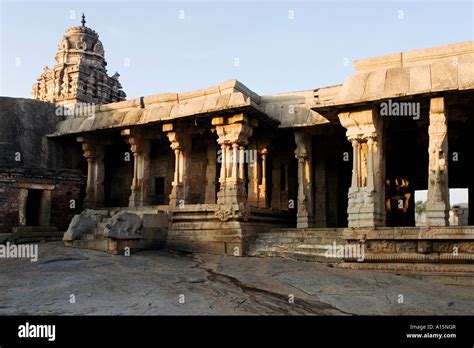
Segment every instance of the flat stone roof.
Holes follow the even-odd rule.
[[[348,78],[339,89],[334,98],[319,103],[314,109],[345,105],[416,95],[455,90],[474,90],[474,40],[457,44],[397,53],[355,61],[354,66],[357,72]]]
[[[162,122],[189,117],[205,117],[212,113],[225,112],[253,111],[259,113],[263,117],[267,117],[269,121],[284,127],[311,125],[328,122],[325,118],[310,108],[313,102],[313,90],[266,96],[261,97],[243,84],[236,80],[230,80],[209,88],[180,93],[166,93],[114,103],[94,106],[86,115],[80,109],[77,114],[59,122],[56,131],[52,136],[59,136],[71,134],[79,134],[99,130],[118,128]]]

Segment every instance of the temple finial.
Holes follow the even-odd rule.
[[[85,26],[86,22],[84,12],[82,15],[82,21],[81,19],[82,26]]]

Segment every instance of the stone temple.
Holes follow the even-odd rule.
[[[66,246],[122,253],[127,249],[163,248],[243,256],[279,256],[318,261],[327,261],[326,245],[360,246],[366,251],[362,262],[354,255],[333,255],[331,261],[337,260],[347,267],[357,267],[430,271],[471,272],[474,259],[474,174],[474,41],[397,53],[355,61],[355,73],[339,85],[271,95],[258,95],[239,81],[229,80],[211,87],[188,92],[166,93],[127,100],[117,74],[108,76],[103,47],[96,32],[86,26],[84,18],[82,25],[68,29],[59,44],[54,69],[46,68],[33,86],[32,99],[1,98],[0,159],[0,234],[4,240],[47,240],[62,237]],[[449,226],[449,188],[468,188],[470,204],[462,209],[464,225]],[[414,193],[418,190],[428,190],[424,224],[416,224]]]

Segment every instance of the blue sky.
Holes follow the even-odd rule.
[[[110,76],[117,71],[121,74],[121,82],[129,99],[164,92],[176,92],[208,87],[229,79],[238,79],[260,95],[315,88],[341,83],[353,72],[351,60],[401,51],[474,40],[474,6],[472,1],[369,1],[292,1],[117,1],[85,2],[61,1],[0,1],[0,67],[0,96],[30,97],[31,87],[46,65],[52,67],[57,46],[67,27],[79,25],[82,12],[86,13],[87,25],[98,32],[104,45]],[[451,204],[468,201],[466,192],[453,192]],[[424,193],[420,192],[419,196],[422,200]]]
[[[57,46],[66,28],[80,24],[80,13],[86,12],[87,25],[98,32],[105,48],[109,73],[120,72],[123,87],[129,98],[165,92],[185,91],[211,86],[228,79],[236,78],[259,94],[266,94],[315,88],[343,82],[352,72],[351,60],[406,50],[472,40],[474,36],[473,5],[472,1],[404,2],[373,2],[351,1],[326,2],[316,1],[295,2],[275,1],[238,1],[221,3],[206,1],[120,1],[84,2],[58,1],[42,2],[1,0],[1,54],[0,95],[29,98],[32,85],[45,65],[52,67]],[[75,18],[71,18],[71,11],[75,12]]]

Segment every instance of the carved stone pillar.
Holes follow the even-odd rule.
[[[220,179],[220,189],[217,195],[217,204],[239,203],[247,202],[247,195],[245,191],[243,169],[244,163],[239,163],[244,157],[245,146],[248,146],[248,139],[252,134],[252,129],[249,125],[249,121],[245,115],[241,114],[228,118],[218,117],[213,119],[212,123],[216,128],[218,137],[217,143],[221,146],[221,155],[222,163]]]
[[[268,207],[267,206],[267,162],[268,150],[267,148],[263,148],[261,152],[261,183],[258,188],[259,195],[258,202],[259,207],[264,208]]]
[[[429,135],[429,162],[428,185],[428,191],[426,211],[426,220],[427,226],[445,226],[449,225],[449,197],[448,174],[448,137],[447,120],[444,100],[443,96],[438,98],[432,98],[430,102],[430,111],[429,118],[430,122],[428,131]]]
[[[172,190],[170,196],[170,205],[175,206],[189,203],[190,199],[190,182],[189,178],[190,172],[190,160],[189,156],[191,151],[191,135],[183,128],[174,126],[173,124],[163,124],[163,131],[166,133],[171,144],[170,146],[175,154],[175,162],[174,179],[172,183]]]
[[[361,110],[363,111],[340,113],[338,116],[342,125],[347,129],[347,136],[353,147],[353,159],[352,182],[348,195],[349,199],[348,206],[348,223],[349,227],[370,227],[385,226],[385,189],[384,185],[385,175],[385,160],[383,152],[383,143],[382,124],[380,119],[377,115],[374,110]]]
[[[313,197],[312,186],[312,163],[311,154],[312,144],[311,135],[306,133],[302,130],[298,130],[294,132],[296,145],[295,155],[298,160],[298,181],[297,228],[306,228],[314,226]]]
[[[249,161],[248,170],[248,176],[249,180],[248,185],[248,202],[251,206],[258,207],[258,160],[257,156],[253,156],[255,157],[253,161]],[[254,141],[249,144],[249,154],[255,153],[256,155],[257,151],[256,143]]]
[[[214,141],[211,138],[207,147],[207,155],[206,178],[206,186],[205,199],[205,203],[210,204],[216,204],[216,167],[217,169],[216,162],[217,158],[216,157],[216,146]]]
[[[131,187],[131,193],[129,199],[129,206],[132,207],[147,206],[150,202],[149,192],[150,184],[149,172],[150,162],[149,156],[150,150],[150,140],[145,138],[145,135],[139,130],[133,130],[127,129],[122,131],[122,135],[126,136],[131,147],[131,151],[134,157],[134,169]]]
[[[472,203],[468,205],[468,225],[470,226],[474,225],[474,203]],[[474,181],[471,176],[471,181],[468,187],[468,202],[474,202]]]
[[[76,141],[82,143],[83,155],[86,159],[88,164],[86,194],[84,201],[84,206],[88,208],[102,207],[104,204],[104,158],[105,151],[104,144],[100,142],[98,138],[92,137],[78,137]]]

